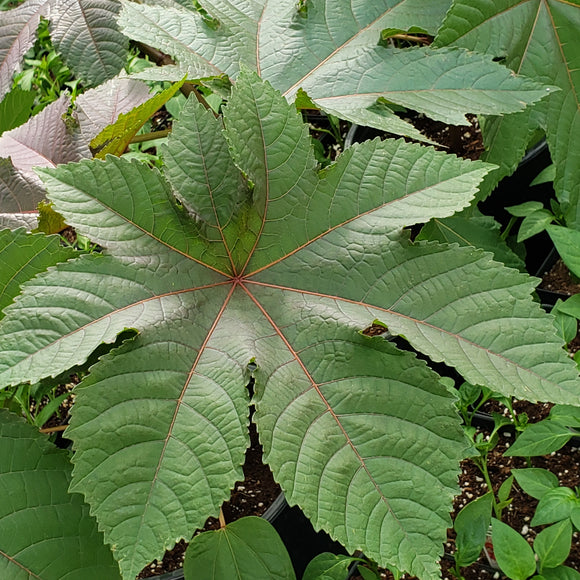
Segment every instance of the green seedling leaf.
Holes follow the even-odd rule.
[[[572,510],[571,515],[571,520],[576,529],[580,531],[580,505],[575,505]]]
[[[0,103],[0,135],[5,131],[18,127],[23,124],[30,118],[35,97],[34,91],[24,91],[19,88],[15,88],[5,96]]]
[[[567,558],[570,552],[572,536],[572,525],[569,518],[546,528],[539,532],[534,541],[534,548],[539,560],[539,569],[541,573],[548,568],[554,568],[561,565]]]
[[[146,70],[145,74],[174,79],[185,74],[192,79],[225,74],[235,79],[243,66],[257,72],[290,100],[294,100],[300,88],[306,91],[317,107],[346,120],[419,139],[426,140],[410,123],[405,122],[388,107],[376,107],[381,100],[423,112],[435,119],[454,124],[466,124],[466,112],[495,114],[518,111],[546,95],[545,87],[528,79],[514,77],[508,69],[487,57],[463,50],[449,49],[434,50],[430,47],[399,49],[378,45],[381,33],[385,29],[407,30],[411,27],[434,35],[449,6],[449,0],[433,0],[428,7],[416,0],[381,0],[357,5],[356,11],[345,10],[341,3],[331,0],[321,0],[309,6],[308,17],[301,17],[296,10],[296,2],[261,0],[243,5],[230,1],[205,0],[204,8],[221,22],[216,31],[208,28],[199,14],[175,3],[152,5],[124,2],[119,21],[122,30],[128,36],[169,53],[179,64],[165,70]]]
[[[463,382],[460,386],[458,390],[460,399],[462,404],[466,408],[476,402],[480,396],[482,391],[482,387],[478,385],[474,385],[467,382]]]
[[[129,112],[120,114],[116,122],[103,129],[91,142],[90,145],[95,157],[99,159],[104,159],[107,154],[119,156],[124,152],[131,140],[150,117],[160,108],[178,91],[185,81],[183,78],[181,81],[174,84],[160,93],[149,99]]]
[[[457,46],[486,53],[494,57],[505,57],[504,64],[518,74],[541,79],[546,83],[556,86],[561,90],[547,89],[548,97],[522,113],[489,118],[481,122],[486,152],[482,159],[498,165],[500,169],[486,179],[482,187],[482,198],[490,193],[498,181],[515,170],[529,143],[539,129],[545,130],[552,159],[556,168],[554,186],[568,225],[577,229],[580,222],[580,76],[577,69],[580,56],[580,45],[577,41],[580,6],[577,1],[498,0],[490,3],[486,0],[454,0],[434,42],[436,46]]]
[[[355,558],[339,554],[323,553],[318,555],[310,561],[302,577],[302,580],[343,580],[347,575],[348,569],[351,563],[357,561],[364,561],[359,558]]]
[[[572,489],[565,487],[558,487],[558,488],[550,490],[543,495],[540,500],[533,518],[530,524],[533,526],[549,524],[569,518],[574,510],[577,510],[580,506],[580,500],[576,495]]]
[[[488,493],[467,504],[459,513],[455,519],[454,524],[454,528],[456,532],[456,548],[455,559],[457,566],[462,567],[469,566],[479,558],[484,545],[486,536],[491,520],[491,514],[493,503],[493,494]]]
[[[23,228],[14,231],[6,230],[0,232],[0,318],[2,318],[4,309],[9,305],[20,292],[22,284],[59,262],[63,262],[77,255],[73,250],[62,247],[57,236],[47,237],[41,234],[27,234]]]
[[[85,361],[103,343],[113,343],[125,329],[135,329],[135,335],[101,358],[77,387],[68,435],[74,442],[74,479],[70,490],[85,495],[127,580],[182,537],[189,538],[230,495],[249,443],[247,424],[250,403],[256,406],[254,417],[266,460],[290,503],[299,505],[317,529],[325,529],[351,552],[362,550],[371,560],[430,580],[437,577],[461,460],[468,448],[452,395],[423,360],[385,339],[360,333],[376,320],[432,359],[454,365],[469,383],[484,385],[503,395],[578,405],[580,388],[575,364],[567,356],[549,318],[530,297],[536,281],[495,261],[489,253],[471,247],[411,241],[407,226],[450,215],[468,205],[489,166],[400,140],[370,141],[350,147],[322,171],[316,165],[308,129],[294,105],[251,72],[239,74],[221,121],[191,98],[185,105],[163,152],[163,172],[113,156],[41,170],[50,200],[71,226],[104,250],[58,265],[29,283],[0,326],[0,384],[9,385],[57,375]],[[246,388],[250,361],[255,384],[251,402]]]
[[[273,526],[263,518],[248,516],[235,521],[218,530],[205,532],[194,537],[187,548],[183,567],[186,580],[194,580],[241,579],[250,578],[257,580],[295,580],[295,575],[289,555],[280,537]]]
[[[509,449],[504,452],[504,456],[522,456],[526,457],[542,455],[546,455],[558,450],[570,440],[573,434],[567,427],[558,422],[547,419],[528,426]]]
[[[555,181],[554,180],[556,175],[556,166],[552,163],[538,174],[530,184],[532,186]]]
[[[28,578],[85,580],[120,579],[118,568],[109,550],[104,546],[102,533],[98,531],[96,522],[78,494],[68,494],[71,472],[71,467],[66,452],[58,449],[34,428],[15,415],[0,408],[0,491],[2,498],[0,505],[0,577],[13,580],[23,580]]]
[[[565,566],[559,566],[554,568],[546,568],[542,573],[542,577],[546,580],[580,580],[580,572],[569,567]]]
[[[566,265],[575,276],[580,276],[580,232],[570,228],[556,225],[551,225],[546,228],[560,256]]]
[[[525,469],[512,469],[512,472],[517,482],[524,492],[536,499],[540,499],[549,491],[558,487],[559,481],[556,475],[547,470],[539,468],[527,468]]]
[[[502,483],[497,493],[498,499],[501,502],[506,502],[508,499],[512,488],[514,477],[515,476],[511,475]]]
[[[580,294],[576,294],[571,296],[564,301],[558,300],[555,306],[559,312],[562,312],[577,319],[580,319]]]
[[[509,526],[494,518],[492,520],[492,535],[494,550],[494,554],[498,564],[506,576],[513,580],[525,580],[536,571],[536,563],[533,551],[531,547],[527,542],[519,533]]]
[[[553,221],[554,217],[552,213],[544,209],[540,209],[528,215],[523,219],[518,232],[517,239],[518,243],[522,242],[539,233],[545,230],[549,224]]]
[[[518,205],[505,207],[505,210],[512,215],[516,217],[526,217],[540,210],[543,210],[544,208],[542,203],[535,201],[529,201]]]
[[[550,419],[570,427],[576,428],[580,428],[580,408],[575,406],[567,405],[554,405],[550,411]]]
[[[380,580],[380,574],[368,568],[363,566],[359,566],[357,569],[358,573],[359,573],[363,580]]]
[[[564,303],[561,299],[558,299],[551,312],[554,317],[554,321],[558,334],[566,344],[570,343],[576,336],[578,332],[578,319],[574,316],[572,316],[562,310]],[[571,309],[565,309],[569,312]]]

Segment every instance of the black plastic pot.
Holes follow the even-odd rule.
[[[309,520],[298,506],[290,507],[281,493],[274,502],[263,515],[276,529],[283,541],[290,555],[297,578],[301,578],[309,562],[317,555],[324,552],[331,552],[337,554],[346,554],[347,552],[341,544],[333,540],[329,535],[322,531],[316,532]]]
[[[553,291],[542,288],[537,288],[536,292],[540,301],[544,308],[548,311],[555,305],[558,299],[566,300],[570,295],[560,292]],[[545,257],[538,269],[534,274],[538,277],[541,278],[552,268],[560,256],[552,244]]]

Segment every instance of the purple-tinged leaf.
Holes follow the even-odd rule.
[[[114,123],[120,114],[129,112],[149,99],[149,88],[144,82],[125,78],[114,78],[100,86],[90,90],[76,98],[77,116],[83,143],[87,144],[106,127]]]
[[[55,102],[48,106],[26,124],[4,133],[0,138],[0,157],[10,157],[15,168],[26,178],[40,184],[40,181],[33,172],[33,167],[55,167],[57,164],[80,160],[81,156],[76,144],[63,118],[67,111],[70,101],[67,95],[63,95]]]
[[[29,0],[18,7],[8,11],[0,12],[0,99],[10,90],[13,75],[21,69],[21,61],[24,55],[34,44],[37,29],[41,16],[47,16],[49,2],[45,0]]]

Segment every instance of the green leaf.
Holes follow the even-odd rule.
[[[580,232],[567,227],[551,225],[546,228],[560,256],[566,265],[575,276],[580,276]]]
[[[570,343],[576,336],[578,332],[578,320],[577,318],[566,313],[562,309],[562,305],[565,303],[560,299],[558,299],[551,312],[554,317],[554,323],[557,329],[559,335],[566,344]]]
[[[112,156],[40,171],[50,198],[68,223],[105,249],[62,264],[31,281],[0,326],[0,383],[9,385],[55,375],[83,362],[101,343],[112,343],[123,330],[134,329],[135,336],[99,360],[77,388],[68,435],[74,442],[74,479],[70,490],[85,495],[127,579],[180,538],[188,538],[219,508],[240,476],[247,445],[248,404],[256,405],[255,419],[265,457],[291,504],[299,504],[316,529],[325,529],[351,552],[360,550],[377,562],[430,580],[437,578],[460,461],[468,448],[452,395],[423,360],[380,337],[370,338],[361,332],[376,320],[432,358],[456,366],[466,379],[505,394],[577,405],[579,386],[576,368],[555,336],[551,320],[530,297],[535,281],[492,260],[491,255],[471,247],[411,241],[405,226],[445,217],[467,206],[490,167],[400,140],[371,141],[351,147],[321,172],[316,165],[307,129],[294,106],[253,73],[241,72],[225,111],[225,128],[195,103],[187,103],[166,148],[164,172]],[[247,391],[251,360],[255,382],[252,402]]]
[[[522,456],[526,457],[542,455],[546,455],[561,448],[570,440],[573,434],[567,427],[555,421],[547,420],[542,421],[529,425],[520,435],[509,449],[504,452],[504,456]]]
[[[572,523],[567,519],[546,528],[539,532],[534,541],[534,549],[539,559],[540,572],[548,568],[554,568],[562,564],[567,558],[570,552],[572,536]]]
[[[351,563],[355,561],[361,561],[360,559],[340,554],[335,554],[326,552],[318,555],[310,561],[303,574],[302,580],[344,580],[347,575],[348,569]]]
[[[0,103],[0,134],[5,131],[10,130],[26,122],[31,115],[35,96],[34,91],[24,91],[19,88],[15,88],[9,93],[8,93]]]
[[[61,215],[54,211],[52,204],[41,201],[38,206],[38,226],[34,231],[34,233],[38,232],[42,232],[49,235],[58,233],[67,227],[65,221]]]
[[[560,487],[547,491],[541,498],[531,523],[532,526],[549,524],[569,518],[574,510],[580,506],[580,501],[572,489],[565,487]]]
[[[500,224],[491,217],[482,215],[476,210],[474,215],[468,215],[473,211],[471,209],[448,218],[431,220],[421,231],[417,239],[427,239],[450,243],[458,243],[463,246],[468,245],[484,249],[493,253],[496,260],[502,262],[507,266],[524,272],[525,268],[524,261],[512,251],[501,237]]]
[[[514,477],[511,474],[501,485],[497,493],[498,499],[501,502],[506,502],[508,499],[511,492]]]
[[[95,137],[91,141],[90,146],[97,159],[104,159],[107,153],[119,156],[124,152],[131,140],[150,117],[170,99],[180,88],[183,85],[184,79],[154,96],[127,113],[121,113],[115,123],[106,127]]]
[[[55,236],[47,237],[40,234],[28,234],[22,228],[14,231],[6,230],[0,232],[0,313],[9,305],[20,292],[22,284],[59,262],[63,262],[76,255],[72,250],[68,250],[60,245],[59,238]],[[0,319],[4,315],[0,314]]]
[[[273,526],[263,518],[248,516],[235,521],[218,530],[201,533],[192,539],[185,554],[184,573],[186,580],[214,580],[223,579],[242,580],[251,578],[255,580],[295,580],[295,575],[289,555],[282,541]]]
[[[519,533],[509,526],[494,518],[492,520],[492,534],[495,558],[502,571],[512,580],[525,580],[536,571],[536,564],[533,552],[531,546],[527,542]]]
[[[578,71],[580,48],[576,41],[580,18],[580,6],[577,1],[499,0],[491,3],[485,0],[455,0],[434,42],[436,46],[454,45],[503,58],[506,65],[518,74],[541,80],[547,84],[559,87],[559,91],[549,90],[547,98],[522,113],[492,118],[481,124],[487,152],[482,159],[499,165],[501,169],[489,178],[483,189],[485,196],[502,177],[513,172],[537,129],[545,130],[551,156],[555,166],[554,186],[568,225],[576,228],[580,222],[580,75]]]
[[[542,574],[542,577],[546,580],[580,580],[580,572],[569,567],[565,566],[560,566],[550,569],[545,569]]]
[[[511,469],[517,482],[525,493],[537,499],[541,499],[546,492],[558,487],[559,483],[557,476],[548,470],[537,468],[528,468],[524,469]]]
[[[530,201],[519,204],[515,206],[509,206],[504,209],[512,215],[518,217],[526,217],[540,210],[544,209],[542,203],[537,201]]]
[[[549,418],[570,427],[580,428],[580,408],[568,405],[555,405],[550,411]]]
[[[456,532],[456,546],[455,561],[457,566],[462,567],[468,566],[475,562],[481,554],[489,527],[491,519],[491,513],[493,502],[493,493],[488,493],[467,504],[459,513],[456,517],[453,526]]]
[[[523,220],[520,226],[517,237],[517,242],[519,243],[545,230],[554,219],[553,215],[550,211],[543,209],[534,212],[526,216]]]
[[[188,78],[201,78],[225,74],[235,79],[243,65],[256,71],[289,99],[294,99],[301,88],[317,106],[346,120],[425,140],[417,130],[379,102],[385,101],[420,111],[439,120],[456,124],[466,123],[465,113],[485,113],[494,114],[521,111],[525,106],[545,96],[545,87],[527,79],[515,78],[509,70],[488,57],[457,49],[434,50],[428,46],[405,49],[388,48],[377,44],[384,29],[419,29],[434,33],[449,7],[449,0],[432,1],[428,6],[418,0],[380,0],[347,9],[340,3],[324,0],[308,4],[307,18],[298,12],[294,3],[277,0],[262,0],[242,6],[230,0],[206,0],[203,7],[221,23],[213,29],[205,25],[200,14],[174,3],[162,7],[124,2],[119,21],[122,31],[131,38],[146,42],[172,55],[178,63],[170,68],[165,77],[187,74]],[[158,79],[163,72],[149,70],[144,73]]]
[[[540,172],[533,180],[529,185],[532,186],[550,182],[554,181],[556,174],[556,166],[552,163],[547,167]]]
[[[559,299],[557,302],[557,310],[577,319],[580,319],[580,295],[576,294],[571,296],[564,301]]]
[[[34,428],[4,409],[0,409],[0,492],[3,498],[0,504],[0,575],[11,580],[27,580],[31,578],[42,578],[48,580],[95,580],[120,578],[118,568],[109,551],[103,544],[103,536],[97,529],[96,521],[89,515],[89,508],[78,495],[68,493],[71,468],[66,452],[58,449]]]

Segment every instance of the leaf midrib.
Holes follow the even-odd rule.
[[[243,279],[245,280],[274,266],[335,230],[344,226],[358,219],[383,209],[391,204],[395,204],[413,196],[423,193],[434,187],[439,187],[443,184],[456,180],[459,178],[463,178],[473,172],[481,171],[483,168],[481,166],[475,167],[470,171],[464,173],[459,176],[455,175],[447,179],[438,181],[437,182],[415,190],[404,195],[387,201],[381,205],[375,206],[365,212],[359,213],[352,217],[328,228],[313,238],[305,242],[290,252],[279,258],[249,273],[243,275]],[[400,221],[400,216],[393,216],[393,220]],[[255,249],[254,247],[247,262],[249,262]],[[476,192],[474,191],[471,198],[474,198]],[[464,207],[470,203],[466,201]],[[264,224],[268,220],[264,218]],[[414,224],[405,224],[409,226]],[[488,164],[491,168],[493,165]]]
[[[71,331],[59,337],[50,343],[36,350],[32,353],[21,359],[16,363],[19,365],[29,360],[63,340],[69,338],[79,332],[81,332],[90,327],[131,308],[168,297],[204,290],[232,283],[229,279],[224,281],[210,284],[202,286],[173,291],[148,297],[144,299],[133,302],[125,306],[118,308],[83,325],[78,327]]]
[[[180,394],[175,403],[175,410],[168,429],[154,474],[151,481],[148,495],[144,503],[138,528],[138,536],[135,545],[135,549],[139,546],[141,533],[146,514],[148,510],[153,492],[156,485],[159,473],[163,464],[168,443],[172,436],[175,423],[191,380],[195,373],[198,364],[226,308],[237,285],[235,283],[231,285],[230,290],[223,303],[198,351],[196,358],[191,367]]]
[[[552,386],[555,390],[562,391],[560,385],[517,363],[502,354],[495,352],[457,334],[440,327],[419,319],[394,311],[390,309],[359,301],[334,295],[321,293],[269,283],[261,282],[246,279],[245,283],[263,287],[292,292],[303,295],[308,295],[364,307],[365,308],[380,311],[412,322],[415,324],[424,326],[446,335],[458,341],[474,347],[492,357],[496,357],[517,368],[518,370],[535,377],[542,383],[547,383]],[[248,290],[246,290],[255,302],[256,301]]]
[[[338,47],[305,75],[286,90],[282,92],[283,96],[287,96],[289,93],[294,92],[304,83],[304,81],[315,74],[317,70],[323,66],[334,57],[334,55],[341,51],[361,35],[373,26],[390,12],[393,10],[389,8],[365,27],[360,30],[348,40]],[[259,56],[260,51],[259,42],[259,35],[257,38],[257,55]],[[337,0],[329,0],[333,2]]]
[[[10,556],[1,550],[0,551],[0,556],[3,557],[12,563],[19,568],[23,570],[32,577],[38,579],[38,580],[42,580],[42,578],[33,572],[27,567],[22,564],[14,558]]]
[[[384,503],[405,536],[407,536],[407,532],[378,484],[370,472],[363,457],[361,456],[353,442],[343,426],[339,418],[321,391],[318,384],[314,379],[302,361],[301,358],[277,325],[270,316],[267,311],[246,287],[243,283],[240,283],[241,288],[245,291],[248,296],[254,303],[282,341],[288,350],[290,354],[298,364],[313,388],[339,428],[349,446],[375,488],[379,496]]]

